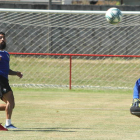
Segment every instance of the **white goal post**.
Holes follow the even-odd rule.
[[[7,44],[7,50],[11,55],[10,64],[11,69],[21,71],[24,75],[23,80],[9,75],[11,85],[14,86],[34,87],[67,88],[86,88],[84,89],[93,88],[133,88],[134,83],[140,76],[140,35],[140,12],[122,11],[123,17],[122,22],[117,25],[112,25],[107,22],[105,18],[105,11],[83,11],[61,10],[42,10],[20,9],[0,9],[0,31],[6,32]]]

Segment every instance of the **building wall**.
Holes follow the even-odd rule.
[[[52,4],[51,8],[53,9],[51,10],[90,10],[101,11],[105,11],[111,7],[113,6],[111,5],[103,5],[105,6],[99,5],[66,5],[56,4]],[[48,9],[48,4],[44,3],[37,3],[21,2],[23,3],[15,2],[0,2],[0,8],[12,8],[17,9],[15,8],[20,9]],[[125,5],[121,6],[117,6],[115,4],[115,7],[118,7],[120,10],[125,11],[140,11],[140,6],[127,6]]]
[[[140,0],[123,0],[125,6],[126,5],[140,5]]]
[[[119,8],[120,10],[125,11],[140,11],[140,5],[138,6],[130,6],[122,5],[124,6],[108,5],[103,5],[105,6],[101,5],[74,5],[66,4],[68,5],[56,4],[52,4],[51,9],[54,10],[90,10],[101,11],[105,11],[111,7],[115,7],[114,6]],[[16,2],[1,2],[0,0],[0,8],[12,8],[17,9],[15,8],[20,9],[48,9],[48,5],[47,3],[39,2],[41,3],[35,2],[37,3],[31,2],[24,2],[20,3],[15,1]],[[139,4],[140,2],[140,0],[139,0]],[[125,3],[125,0],[124,1]]]
[[[52,0],[52,2],[56,2],[60,4],[60,3],[63,4],[73,4],[71,3],[78,4],[89,4],[89,1],[93,1],[91,0]],[[111,1],[105,0],[98,0],[97,6],[98,5],[103,5],[101,4],[105,5],[109,5],[107,4],[111,5],[116,3],[117,2],[119,1],[117,0],[109,0]],[[124,3],[123,5],[133,5],[133,6],[136,5],[140,5],[140,0],[123,0],[123,4]],[[17,1],[22,2],[49,2],[49,0],[0,0],[5,2],[9,1],[13,2]],[[97,0],[93,0],[95,1]]]

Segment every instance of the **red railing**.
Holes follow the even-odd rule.
[[[70,70],[69,79],[69,89],[71,89],[72,81],[71,82],[72,76],[72,56],[85,56],[100,57],[130,57],[139,58],[140,56],[140,55],[113,55],[99,54],[67,54],[53,53],[23,53],[9,52],[9,54],[18,55],[42,55],[57,56],[70,56],[70,67],[69,72]]]
[[[54,55],[59,56],[59,55],[62,56],[88,56],[101,57],[140,57],[140,55],[113,55],[99,54],[67,54],[53,53],[21,53],[11,52],[8,54],[13,54],[17,55],[15,54],[20,55],[49,55],[54,56],[52,55],[56,56]]]

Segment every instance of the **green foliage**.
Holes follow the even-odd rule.
[[[121,4],[118,0],[116,3],[117,6],[121,5]]]

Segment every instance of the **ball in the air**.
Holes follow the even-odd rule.
[[[115,8],[112,8],[108,9],[105,15],[106,20],[111,24],[117,24],[121,22],[122,20],[122,15],[121,10],[118,10],[120,9],[113,7]]]

